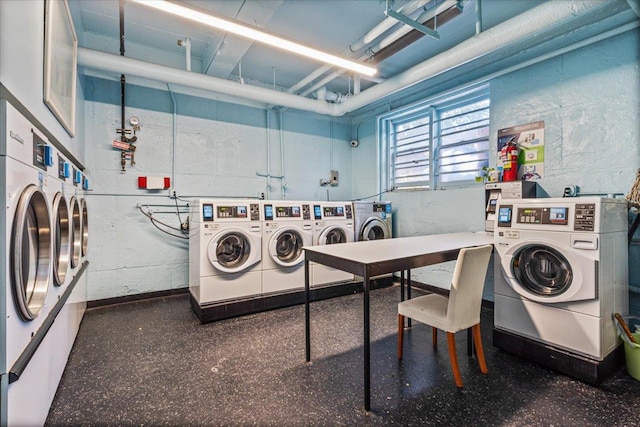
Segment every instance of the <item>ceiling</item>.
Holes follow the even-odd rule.
[[[386,19],[394,25],[382,35],[387,36],[402,27],[413,31],[402,40],[408,40],[420,32],[385,16],[386,0],[219,0],[215,1],[191,0],[181,4],[255,26],[285,38],[340,56],[376,66],[379,73],[372,79],[355,79],[351,73],[327,67],[319,70],[321,63],[211,28],[128,1],[124,3],[124,45],[126,57],[183,70],[187,67],[185,42],[181,47],[177,41],[190,39],[190,72],[309,97],[319,96],[315,90],[321,86],[331,93],[349,96],[354,93],[356,83],[364,91],[389,79],[476,35],[476,0],[394,0],[388,5],[392,10],[401,12],[421,6],[408,17],[414,19],[437,12],[440,24],[437,28],[440,40],[427,36],[417,37],[404,48],[375,48],[381,38],[374,39],[372,43],[358,43],[370,30]],[[120,55],[119,0],[68,0],[80,47]],[[541,4],[544,0],[482,0],[481,20],[483,32]],[[638,17],[631,12],[627,20]],[[370,47],[378,50],[372,57]]]

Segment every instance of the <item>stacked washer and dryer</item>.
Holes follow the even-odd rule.
[[[7,101],[0,100],[0,168],[5,185],[0,186],[0,199],[3,205],[0,233],[5,242],[0,248],[0,336],[3,350],[0,354],[0,425],[40,425],[44,423],[82,318],[86,297],[78,303],[81,309],[72,304],[70,295],[81,291],[77,285],[81,271],[70,270],[72,215],[67,201],[65,177],[60,177],[58,159],[68,163],[47,140],[44,135]]]
[[[589,197],[576,198],[513,200],[502,199],[498,201],[496,224],[494,235],[495,253],[494,314],[494,345],[507,351],[590,383],[597,384],[620,367],[623,363],[613,313],[627,314],[628,307],[627,204],[624,199]]]

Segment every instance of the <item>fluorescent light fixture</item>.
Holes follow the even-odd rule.
[[[259,30],[253,27],[228,19],[223,19],[215,16],[182,6],[172,2],[161,0],[133,0],[134,2],[166,12],[213,27],[231,33],[282,49],[341,68],[353,71],[368,76],[373,76],[377,72],[376,68],[364,65],[360,63],[341,58],[282,38]]]

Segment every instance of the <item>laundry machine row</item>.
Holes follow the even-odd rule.
[[[356,237],[356,223],[365,229],[362,240],[391,237],[391,208],[388,202],[371,202],[360,208],[360,216],[355,215],[352,202],[227,199],[197,199],[190,203],[189,282],[192,308],[202,322],[301,303],[304,301],[304,246],[353,242]],[[354,289],[341,286],[355,283],[352,274],[311,262],[309,274],[314,297],[320,299],[354,292]]]
[[[0,223],[0,232],[5,243],[0,248],[0,338],[3,350],[0,354],[0,425],[35,425],[44,423],[76,335],[86,302],[86,291],[77,286],[83,271],[81,266],[72,267],[72,231],[74,227],[73,208],[69,203],[70,163],[47,139],[42,132],[27,119],[8,101],[0,99],[0,169],[4,184],[0,188],[0,198],[4,206]],[[77,304],[72,304],[70,296],[76,294]],[[84,191],[77,191],[79,197]]]
[[[494,287],[494,345],[507,351],[590,383],[598,384],[622,365],[623,357],[612,313],[627,314],[628,307],[627,202],[623,199],[588,197],[576,198],[512,200],[504,199],[498,200],[496,226],[494,232],[495,260]]]

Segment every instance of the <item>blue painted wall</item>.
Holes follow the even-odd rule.
[[[126,118],[136,115],[142,124],[136,145],[135,166],[127,162],[126,171],[121,172],[119,151],[112,148],[112,140],[117,138],[116,129],[120,127],[120,83],[93,77],[86,77],[84,83],[86,99],[85,105],[88,163],[93,190],[89,195],[91,234],[90,244],[91,262],[89,269],[89,301],[188,286],[188,241],[159,232],[138,209],[137,205],[164,205],[151,207],[157,219],[177,227],[180,222],[175,212],[175,200],[170,198],[168,190],[150,191],[137,189],[137,176],[171,176],[175,168],[173,187],[179,196],[178,205],[183,206],[193,197],[265,197],[273,199],[307,200],[350,199],[352,186],[350,132],[349,120],[332,118],[291,110],[282,112],[174,93],[177,108],[175,142],[173,130],[173,103],[169,91],[131,84],[126,85]],[[320,187],[319,179],[328,179],[330,170],[339,170],[339,185],[335,187]],[[285,176],[284,181],[273,177],[270,188],[266,177],[269,162],[271,175]],[[186,211],[182,208],[181,220],[185,221]]]
[[[545,120],[545,177],[538,182],[550,197],[560,197],[565,185],[576,184],[586,193],[626,193],[630,190],[640,164],[640,70],[640,31],[634,30],[527,68],[491,80],[491,145],[497,147],[497,129],[541,120]],[[429,191],[411,191],[386,193],[380,197],[394,202],[396,235],[406,236],[446,232],[483,230],[484,196],[482,186],[473,184],[465,188]],[[368,165],[377,158],[376,120],[367,118],[357,122],[360,145],[354,155],[353,168],[354,198],[365,197],[378,192],[378,173]],[[449,275],[445,265],[414,272],[414,280],[445,286]],[[640,289],[640,245],[636,241],[630,248],[630,284],[633,289]],[[492,299],[491,288],[487,287],[484,298]],[[368,163],[362,164],[357,159],[366,159]],[[438,95],[426,92],[425,97]],[[495,153],[491,161],[495,165]]]

